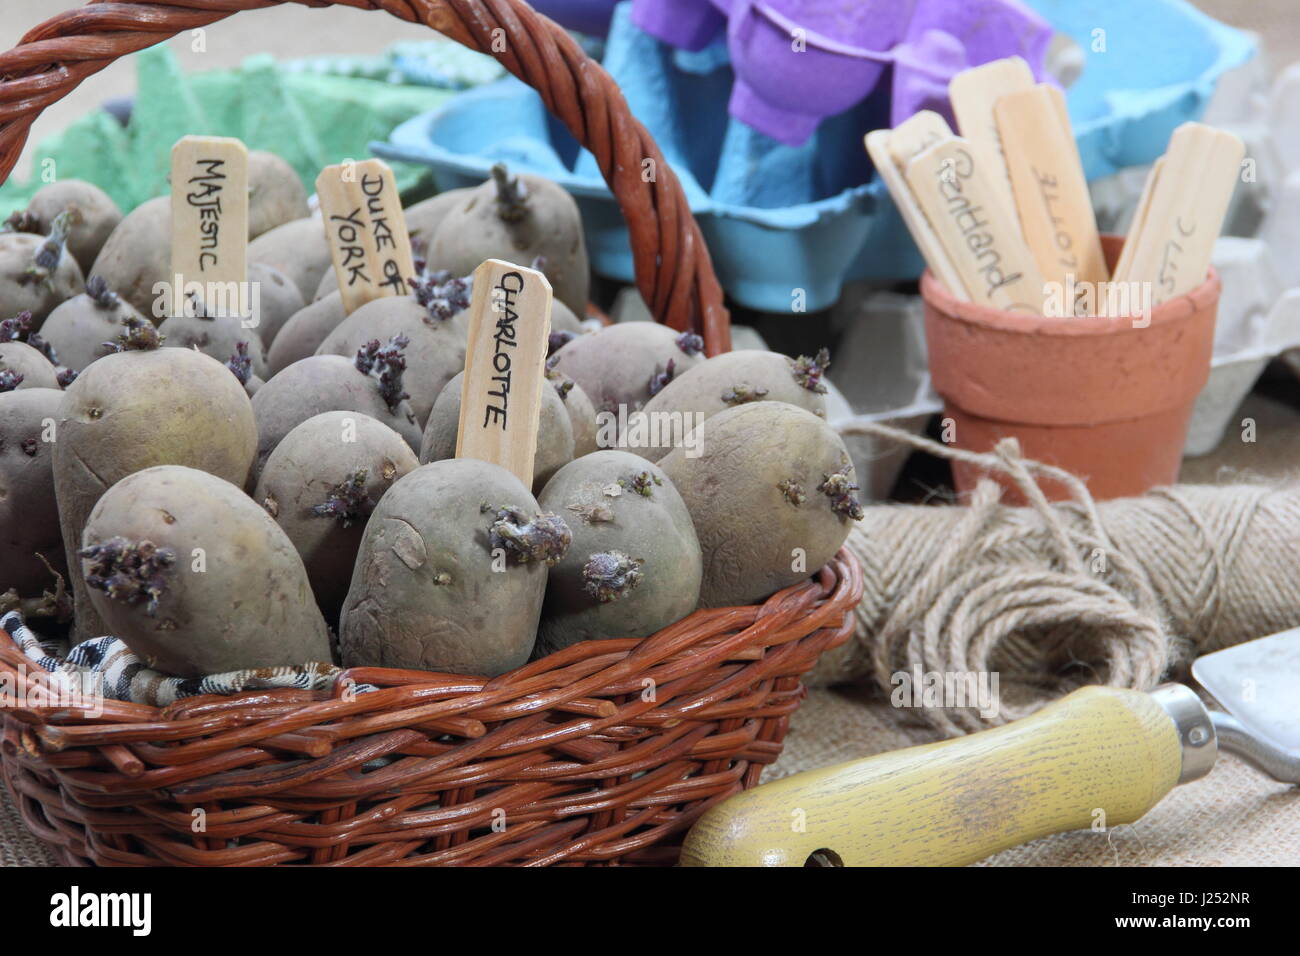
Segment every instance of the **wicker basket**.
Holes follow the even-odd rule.
[[[700,611],[647,638],[582,643],[491,680],[425,672],[353,668],[328,695],[286,690],[188,699],[165,709],[107,701],[101,714],[39,707],[4,710],[3,778],[30,829],[75,865],[335,865],[672,864],[689,825],[708,808],[758,781],[761,769],[779,755],[790,717],[804,695],[800,680],[822,652],[848,639],[862,572],[845,551],[813,578],[758,605]],[[337,0],[422,22],[476,50],[492,53],[494,36],[507,39],[497,59],[539,92],[550,110],[593,152],[627,219],[640,291],[660,321],[702,334],[710,355],[729,349],[728,318],[704,243],[677,180],[609,77],[563,30],[518,0]],[[37,113],[117,57],[243,10],[276,5],[279,0],[173,0],[147,3],[96,3],[48,20],[0,59],[0,180],[9,175]],[[0,643],[0,678],[21,689],[43,681],[15,646]],[[655,160],[655,182],[641,179],[645,158]],[[353,682],[375,685],[372,693],[349,694]]]

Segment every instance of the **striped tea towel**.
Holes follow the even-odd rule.
[[[25,625],[22,615],[17,610],[0,617],[0,626],[34,665],[58,678],[57,683],[71,687],[82,693],[99,693],[110,699],[163,707],[183,698],[205,695],[229,695],[249,690],[290,688],[320,690],[330,688],[342,669],[332,664],[312,662],[304,665],[241,670],[196,678],[173,677],[148,668],[120,639],[109,636],[90,639],[72,647],[65,657],[60,656],[53,642],[44,641]],[[353,690],[358,693],[375,689],[369,685],[359,685]]]

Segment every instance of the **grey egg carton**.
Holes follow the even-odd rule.
[[[1223,281],[1210,375],[1195,404],[1184,449],[1185,456],[1206,455],[1219,445],[1241,404],[1271,360],[1280,355],[1300,377],[1300,63],[1289,66],[1274,79],[1262,52],[1246,64],[1222,74],[1202,121],[1238,134],[1247,146],[1247,158],[1212,259]],[[1129,168],[1089,184],[1100,228],[1105,232],[1126,233],[1150,166]]]

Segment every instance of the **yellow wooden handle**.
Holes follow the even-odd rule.
[[[1040,836],[1098,825],[1109,827],[1138,820],[1178,782],[1182,760],[1179,734],[1172,719],[1150,695],[1132,690],[1093,686],[1080,689],[1027,718],[970,736],[889,753],[833,767],[805,772],[741,793],[704,814],[686,838],[681,865],[746,866],[802,866],[820,849],[847,865],[964,865]]]

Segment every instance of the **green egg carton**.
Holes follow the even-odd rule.
[[[369,142],[386,139],[395,127],[414,116],[437,108],[455,91],[499,78],[502,71],[495,61],[448,41],[397,44],[384,55],[372,57],[321,57],[281,64],[268,54],[251,56],[239,68],[186,74],[165,42],[134,55],[138,89],[126,126],[104,109],[97,109],[39,144],[33,156],[31,177],[23,182],[13,177],[0,188],[0,218],[25,207],[32,194],[52,179],[83,179],[102,187],[125,212],[167,191],[171,145],[186,134],[240,137],[251,150],[266,150],[283,157],[298,173],[310,194],[321,167],[348,159],[369,157]],[[398,186],[405,198],[417,197],[434,191],[427,166],[394,162]]]

